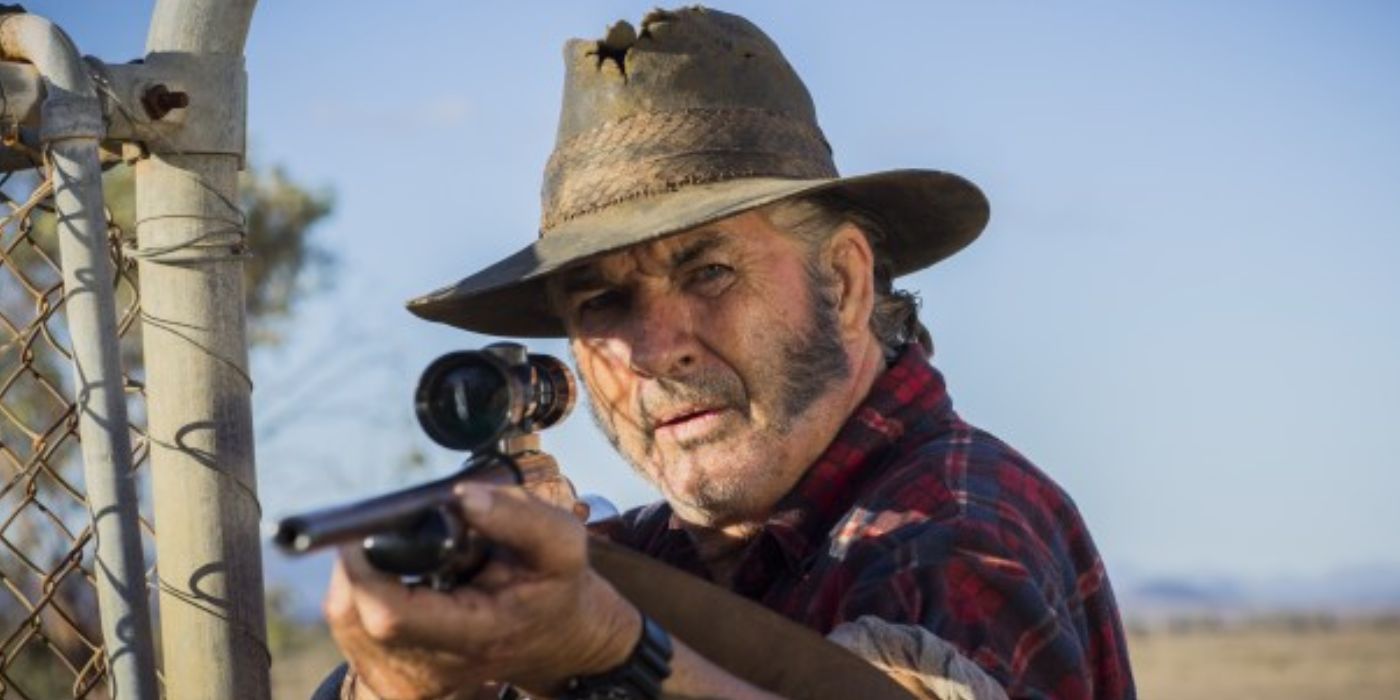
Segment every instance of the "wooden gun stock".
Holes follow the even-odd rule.
[[[786,698],[809,700],[911,700],[912,696],[892,678],[844,648],[758,604],[609,541],[596,537],[589,539],[590,564],[628,600],[705,658],[752,684]]]

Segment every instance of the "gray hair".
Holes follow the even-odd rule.
[[[932,342],[928,331],[918,319],[919,299],[913,292],[893,288],[892,261],[884,245],[887,236],[885,227],[877,215],[858,206],[846,198],[830,193],[819,193],[781,201],[763,208],[761,212],[772,225],[809,245],[808,269],[815,282],[822,283],[827,279],[816,266],[817,252],[843,225],[852,224],[863,233],[874,254],[874,288],[876,297],[870,320],[870,328],[882,347],[887,358],[893,358],[908,342],[917,341],[927,350],[932,350]]]

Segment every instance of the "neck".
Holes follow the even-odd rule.
[[[705,565],[715,582],[727,587],[731,583],[734,573],[747,546],[761,530],[763,522],[746,522],[715,528],[686,524],[685,529],[694,541],[699,558]]]
[[[887,368],[883,349],[876,338],[870,333],[857,351],[852,353],[852,369],[848,395],[845,398],[845,409],[844,414],[848,419],[868,396],[875,382]]]

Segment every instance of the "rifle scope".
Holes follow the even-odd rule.
[[[550,427],[567,416],[575,403],[577,392],[571,372],[563,362],[549,355],[528,354],[523,346],[512,343],[497,343],[478,351],[461,351],[443,355],[429,365],[420,379],[415,395],[415,409],[421,427],[437,443],[449,449],[474,452],[494,448],[500,440]]]

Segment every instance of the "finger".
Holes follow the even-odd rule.
[[[521,473],[523,483],[528,486],[535,483],[553,481],[561,477],[558,463],[552,456],[542,452],[535,452],[514,457],[518,469]]]
[[[384,575],[371,567],[359,547],[345,547],[336,559],[324,607],[332,636],[345,657],[369,688],[399,696],[417,686],[410,679],[423,678],[422,664],[441,665],[434,657],[442,653],[469,652],[493,640],[502,625],[500,612],[486,593],[465,587],[447,594],[424,587],[408,588],[392,576]],[[459,673],[467,670],[455,661],[451,664]]]
[[[338,556],[334,563],[329,584],[322,605],[322,613],[333,632],[338,627],[345,627],[359,624],[353,601],[353,587],[346,572],[342,559]]]
[[[510,549],[525,565],[543,573],[563,573],[577,571],[586,563],[585,530],[570,512],[548,505],[518,488],[501,488],[470,482],[462,482],[455,487],[454,492],[470,525],[488,538]]]
[[[346,572],[343,562],[338,556],[332,568],[331,578],[323,608],[331,636],[354,672],[362,675],[372,664],[366,664],[366,660],[374,658],[372,651],[374,645],[362,628],[354,602],[353,587]]]
[[[592,513],[592,506],[588,502],[581,500],[576,500],[572,506],[571,511],[576,519],[580,522],[587,523]]]
[[[424,646],[445,649],[458,648],[474,636],[473,631],[490,629],[499,623],[498,612],[486,590],[479,590],[473,586],[461,587],[446,593],[424,586],[407,587],[395,576],[383,574],[372,567],[359,547],[347,547],[342,550],[338,566],[352,612],[345,616],[361,637],[380,645],[403,646]],[[504,580],[511,575],[507,570],[494,575]]]
[[[506,548],[496,547],[493,551],[486,565],[470,579],[469,586],[489,592],[497,592],[521,579],[521,570],[519,564]]]
[[[343,571],[346,581],[357,591],[366,591],[389,594],[399,593],[405,590],[399,576],[381,571],[371,564],[359,544],[341,546],[339,550],[338,564]]]
[[[517,456],[515,459],[522,476],[522,486],[533,495],[557,507],[569,510],[577,500],[577,494],[571,481],[562,475],[554,458],[546,453],[538,452]]]
[[[353,545],[341,548],[337,568],[342,573],[356,624],[369,639],[381,644],[411,643],[418,637],[420,629],[435,624],[434,611],[447,604],[442,594],[425,588],[412,589],[404,585],[397,576],[381,572],[370,564],[361,547]],[[414,596],[420,591],[434,596]]]

